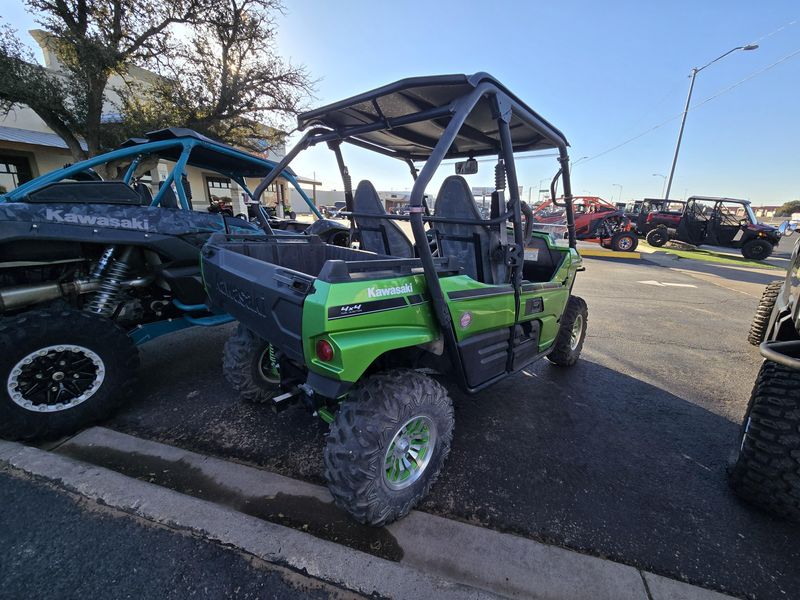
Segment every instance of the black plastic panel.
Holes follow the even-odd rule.
[[[476,387],[490,379],[506,372],[508,353],[509,328],[504,328],[472,336],[458,345],[467,379],[468,387]]]
[[[58,182],[50,184],[29,193],[26,197],[27,202],[39,204],[44,203],[119,204],[128,205],[138,205],[142,204],[142,199],[130,186],[120,181],[77,181],[75,182]]]

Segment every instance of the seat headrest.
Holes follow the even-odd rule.
[[[467,181],[462,176],[456,175],[451,175],[446,178],[442,184],[437,197],[434,212],[435,216],[468,219],[481,219],[481,216]]]
[[[382,215],[386,214],[384,206],[373,184],[367,180],[362,180],[357,187],[353,199],[353,208],[354,212],[378,215]]]

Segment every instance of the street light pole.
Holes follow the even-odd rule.
[[[658,173],[653,173],[652,176],[657,176],[663,178],[662,192],[662,196],[666,198],[664,195],[667,177],[668,176]]]
[[[690,77],[691,77],[689,89],[682,117],[677,141],[672,163],[664,195],[664,199],[668,199],[670,192],[685,126],[688,111],[697,74],[704,69],[732,53],[738,50],[744,50],[746,51],[758,49],[758,44],[748,44],[748,45],[736,47],[721,55],[700,68],[696,67],[692,69]]]
[[[623,200],[622,199],[623,186],[620,184],[612,184],[612,186],[613,186],[619,187],[619,198],[618,202],[620,202],[620,204]]]
[[[541,197],[541,189],[542,183],[548,180],[548,178],[544,178],[539,180],[539,182],[537,190],[537,205],[540,201]]]

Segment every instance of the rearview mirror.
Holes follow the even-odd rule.
[[[478,161],[473,158],[468,159],[468,160],[455,163],[455,173],[458,175],[470,175],[478,173]]]

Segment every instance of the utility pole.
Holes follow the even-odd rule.
[[[700,68],[693,68],[690,75],[691,79],[686,101],[680,125],[678,137],[664,196],[664,199],[668,199],[672,185],[675,170],[679,154],[687,116],[690,107],[690,103],[697,74],[704,69],[732,53],[738,50],[742,50],[746,51],[758,49],[758,44],[750,44],[736,47],[721,55]]]

